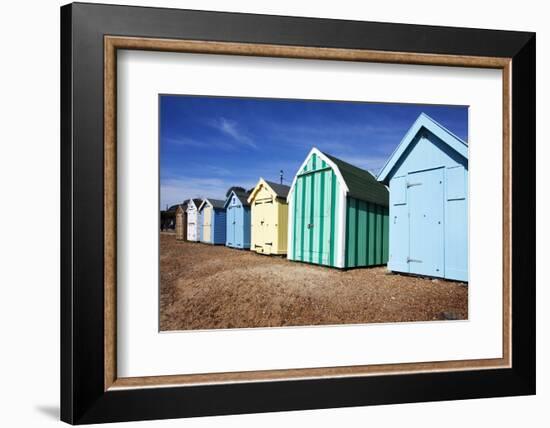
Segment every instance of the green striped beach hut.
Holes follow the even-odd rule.
[[[388,206],[389,193],[387,187],[377,181],[371,173],[320,151],[314,147],[310,152],[294,177],[287,199],[289,205],[288,246],[287,259],[340,268],[349,268],[382,265],[388,262],[389,229]]]

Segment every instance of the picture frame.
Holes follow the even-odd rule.
[[[61,420],[76,424],[370,405],[535,394],[535,33],[274,16],[74,3],[61,7]],[[503,275],[503,358],[494,360],[430,362],[376,366],[296,369],[233,373],[119,378],[116,371],[116,129],[116,53],[118,49],[386,63],[472,67],[501,69],[503,74]]]

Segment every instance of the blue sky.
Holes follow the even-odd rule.
[[[313,146],[357,166],[377,174],[420,113],[424,112],[467,142],[468,122],[468,107],[403,104],[355,103],[344,102],[160,95],[160,201],[162,209],[191,197],[208,197],[222,199],[230,186],[239,185],[247,189],[253,187],[260,177],[278,182],[280,169],[284,171],[285,184],[290,184],[295,173],[309,151]]]

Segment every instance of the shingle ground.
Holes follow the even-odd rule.
[[[345,271],[290,261],[281,257],[259,255],[253,252],[206,244],[176,241],[174,234],[162,233],[160,241],[161,292],[160,307],[160,326],[163,331],[172,330],[267,327],[394,322],[429,321],[452,319],[465,320],[468,316],[468,288],[466,284],[436,279],[422,278],[389,273],[385,267],[364,268]]]

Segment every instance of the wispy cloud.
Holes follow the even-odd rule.
[[[210,122],[211,126],[218,130],[223,134],[230,137],[235,141],[242,144],[254,149],[257,149],[257,145],[252,139],[242,128],[236,121],[228,119],[224,117],[221,117]]]
[[[337,153],[361,150],[361,147],[371,152],[391,152],[399,143],[407,128],[400,128],[389,126],[383,120],[374,124],[340,123],[327,122],[320,126],[286,125],[276,123],[266,124],[270,131],[268,135],[272,142],[296,147],[307,148],[315,146],[337,156]]]
[[[187,137],[180,137],[176,138],[167,137],[163,138],[163,139],[166,144],[187,147],[204,147],[206,142],[195,139]]]
[[[229,169],[224,167],[211,165],[205,165],[204,168],[208,173],[218,176],[228,176],[233,174],[233,172]]]
[[[162,144],[174,147],[179,147],[189,149],[202,149],[213,148],[222,150],[226,151],[230,151],[235,149],[235,145],[231,143],[227,142],[227,140],[216,138],[218,139],[208,138],[200,139],[183,136],[179,137],[162,137]]]

